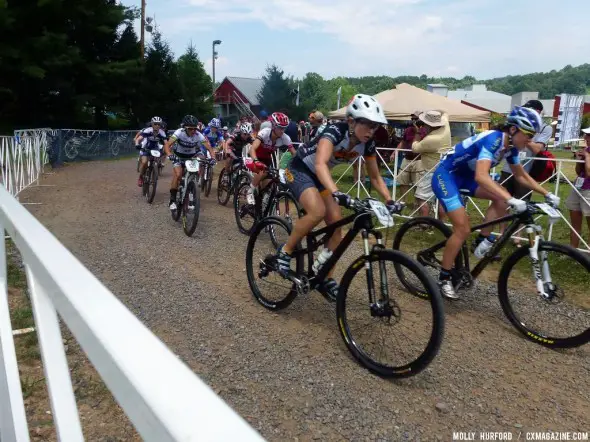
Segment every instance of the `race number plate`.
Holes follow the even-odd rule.
[[[160,152],[157,150],[151,150],[150,152],[153,157],[157,158],[161,156]]]
[[[559,212],[554,208],[548,204],[544,203],[540,203],[536,206],[540,209],[551,218],[560,218],[561,216]]]
[[[192,173],[193,172],[197,172],[199,169],[199,164],[198,160],[194,159],[193,160],[189,160],[185,161],[185,165],[187,170]]]
[[[392,227],[394,224],[393,218],[390,214],[385,205],[379,201],[375,200],[368,200],[372,210],[378,219],[381,225],[385,227]]]

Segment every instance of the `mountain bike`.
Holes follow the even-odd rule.
[[[195,158],[182,161],[183,174],[180,181],[178,191],[176,197],[176,209],[170,212],[174,221],[178,221],[182,216],[182,224],[184,233],[188,236],[192,236],[196,229],[198,223],[200,207],[199,165],[201,160]],[[174,157],[170,160],[174,163],[179,160]]]
[[[525,212],[518,214],[512,214],[472,227],[472,232],[488,226],[511,222],[503,234],[496,239],[491,248],[475,266],[471,269],[469,249],[466,242],[455,260],[451,276],[456,291],[472,287],[475,279],[492,263],[508,243],[511,237],[523,226],[528,238],[528,245],[521,247],[506,257],[499,273],[497,289],[502,310],[513,326],[529,340],[548,347],[565,348],[580,346],[590,341],[590,301],[587,288],[590,284],[590,259],[572,247],[544,240],[541,226],[534,220],[535,215],[548,216],[550,225],[562,217],[559,211],[544,203],[529,203]],[[410,254],[431,271],[438,273],[441,267],[442,252],[452,232],[450,228],[440,221],[432,218],[422,217],[410,220],[402,225],[394,238],[393,248]],[[399,277],[405,287],[417,296],[426,297],[430,295],[403,273],[403,269],[396,268]],[[555,330],[549,332],[538,329],[549,326],[556,322]],[[547,317],[541,320],[536,316],[552,308]],[[523,319],[525,313],[532,313],[532,319]],[[566,297],[564,289],[572,289],[572,294]],[[526,290],[526,283],[532,283],[531,291]],[[517,286],[509,290],[509,281]],[[573,326],[574,320],[580,321],[580,326]],[[558,274],[562,279],[559,283],[555,281]],[[433,245],[424,248],[425,241]]]
[[[234,196],[234,210],[236,222],[240,232],[249,235],[253,230],[257,222],[265,217],[272,215],[282,216],[287,222],[292,223],[294,219],[299,218],[302,214],[302,210],[298,202],[282,180],[278,169],[272,168],[267,168],[267,176],[268,184],[260,191],[255,196],[253,205],[247,201],[247,195],[250,188],[250,182],[242,182],[236,190]]]
[[[222,205],[226,205],[232,195],[234,195],[237,188],[243,182],[250,183],[250,176],[244,165],[244,159],[241,157],[232,162],[232,168],[229,174],[224,167],[221,171],[218,180],[217,191],[218,203]]]
[[[147,157],[147,166],[143,174],[143,182],[142,191],[144,196],[149,204],[152,203],[156,193],[157,184],[158,180],[158,170],[157,165],[159,160],[161,156],[161,152],[157,150],[149,150]]]
[[[375,215],[383,226],[393,226],[393,219],[384,204],[374,199],[352,200],[352,214],[335,223],[309,233],[306,237],[306,248],[299,244],[293,254],[292,264],[296,267],[285,276],[278,273],[275,244],[268,244],[267,229],[283,232],[286,238],[291,232],[291,225],[282,218],[273,216],[262,219],[255,227],[249,239],[246,254],[246,268],[249,285],[255,299],[267,309],[277,311],[287,308],[298,295],[306,295],[320,286],[349,247],[359,247],[353,240],[361,233],[363,250],[362,254],[352,262],[342,277],[336,303],[336,314],[339,331],[346,346],[356,360],[370,371],[380,376],[401,378],[415,375],[427,367],[437,354],[443,338],[444,322],[443,304],[439,290],[433,278],[429,276],[422,265],[400,252],[385,248],[382,233],[374,228],[373,219]],[[390,340],[381,335],[386,330],[393,330],[397,336],[403,333],[403,341],[398,345],[407,353],[417,353],[402,362],[385,363],[369,352],[374,344],[362,346],[364,334],[384,344]],[[403,285],[390,282],[389,278],[396,274],[394,268],[388,268],[388,264],[404,267],[420,281],[428,296],[424,298],[417,298],[411,294],[404,296]],[[314,253],[331,238],[338,228],[352,223],[352,227],[344,237],[329,259],[321,266],[316,274],[313,269]],[[367,331],[370,322],[383,326],[383,330],[375,332]],[[409,331],[404,335],[400,324],[402,318],[408,319]],[[270,245],[268,253],[257,254],[255,248],[259,246]],[[357,316],[363,317],[364,325],[350,326]],[[423,338],[424,342],[415,345],[408,342],[414,337]],[[262,290],[268,285],[272,288],[268,296]],[[349,310],[358,305],[360,311],[356,314]],[[376,243],[370,246],[369,236],[375,237]],[[287,284],[282,290],[276,287],[282,282]],[[406,311],[406,303],[411,303],[412,307]],[[357,282],[364,274],[366,281]],[[333,302],[325,293],[327,299]]]
[[[204,192],[205,197],[209,196],[213,179],[213,166],[217,160],[214,159],[205,159],[200,161],[204,169],[201,178],[200,185],[201,183],[201,191]]]

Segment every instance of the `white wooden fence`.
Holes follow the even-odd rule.
[[[31,134],[14,136],[0,136],[0,153],[1,175],[2,183],[9,193],[17,197],[20,192],[29,186],[37,182],[48,160],[46,153],[46,133]]]
[[[83,441],[83,435],[72,386],[60,328],[60,318],[77,340],[117,401],[126,413],[143,439],[149,441],[257,441],[263,439],[185,365],[154,335],[87,269],[5,189],[0,188],[0,230],[8,233],[20,252],[25,266],[29,291],[56,432],[60,441]],[[29,441],[29,437],[8,307],[6,257],[5,245],[3,241],[0,245],[0,438],[2,442]]]

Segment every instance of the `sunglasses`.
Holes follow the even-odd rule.
[[[521,129],[519,130],[525,135],[530,138],[532,138],[536,135],[534,134],[536,133],[528,131]]]
[[[191,130],[195,131],[198,129],[195,127],[185,127],[186,130]]]
[[[377,123],[364,119],[359,119],[358,122],[359,123],[367,127],[371,130],[376,130],[380,125],[381,124]]]

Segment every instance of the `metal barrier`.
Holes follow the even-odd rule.
[[[416,190],[418,184],[425,179],[430,179],[428,173],[433,172],[437,165],[430,170],[424,171],[424,175],[405,192],[400,196],[397,187],[397,179],[400,173],[404,171],[418,160],[413,160],[402,169],[397,166],[402,164],[400,157],[401,153],[411,150],[387,148],[377,148],[378,159],[383,162],[388,178],[392,179],[391,188],[392,198],[397,200],[404,199]],[[582,163],[582,160],[564,159],[554,159],[557,164],[555,174],[540,184],[547,184],[554,181],[553,194],[559,195],[560,183],[564,183],[571,188],[571,192],[575,192],[585,201],[590,204],[581,194],[564,172],[564,165],[570,163]],[[361,177],[361,168],[355,165],[363,165],[364,159],[359,156],[339,177],[335,177],[337,185],[344,177],[349,176],[350,168],[356,168],[358,173],[353,179],[351,188],[345,189],[346,193],[353,195],[357,198],[370,195]],[[483,220],[487,208],[492,202],[485,200],[478,200],[467,196],[467,204],[471,204]],[[581,246],[579,250],[590,253],[590,244],[576,232],[567,218],[561,212],[561,217],[571,232],[580,239]],[[422,204],[430,204],[431,217],[439,218],[438,201],[433,195]],[[409,215],[395,215],[401,218],[408,219],[419,215],[420,206],[415,208]],[[554,225],[550,225],[548,231],[548,239],[552,240]],[[546,158],[535,158],[528,160],[525,164],[529,161],[550,161]],[[562,198],[561,205],[562,210],[568,211],[565,207],[565,198]],[[390,165],[389,156],[394,155],[393,162],[393,171]],[[492,169],[491,173],[495,173],[502,164]],[[520,229],[513,238],[518,239],[524,239],[516,235],[523,229]]]
[[[71,331],[117,401],[126,413],[143,439],[150,441],[226,440],[257,441],[263,439],[164,345],[44,227],[5,190],[0,187],[0,229],[10,235],[21,254],[26,271],[29,292],[57,438],[63,441],[83,441],[83,436],[61,334],[59,316]],[[1,242],[0,249],[0,438],[3,442],[30,441],[9,314],[5,243]]]
[[[48,159],[44,146],[46,142],[44,136],[36,134],[21,136],[4,136],[0,137],[0,160],[2,184],[8,192],[14,196],[18,196],[20,192],[29,186],[37,182],[41,174]]]

